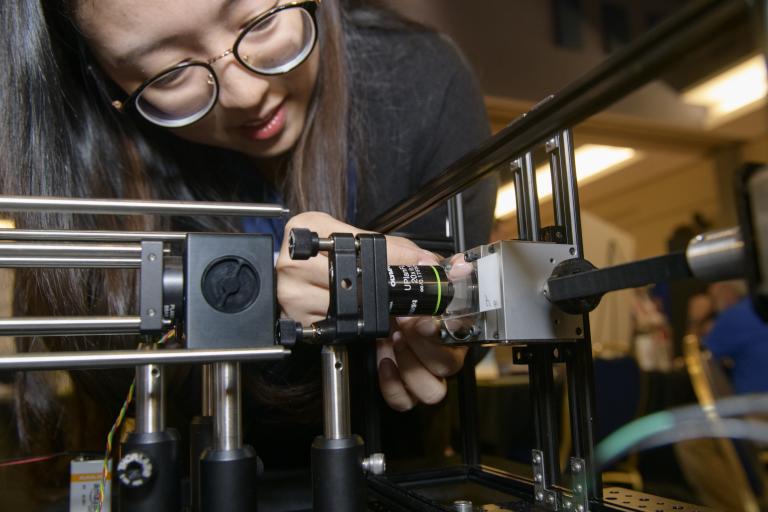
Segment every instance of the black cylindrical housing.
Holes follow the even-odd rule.
[[[192,512],[198,512],[201,510],[200,497],[200,461],[204,452],[212,446],[213,442],[213,418],[210,416],[195,416],[190,423],[190,500]]]
[[[358,435],[340,439],[327,439],[323,437],[317,437],[313,443],[311,455],[312,473],[313,512],[358,512],[366,510],[366,484],[362,466],[362,462],[364,455],[364,442]]]
[[[136,488],[125,487],[117,479],[114,486],[119,487],[119,512],[178,512],[181,507],[181,493],[179,471],[179,433],[171,428],[161,432],[147,433],[130,433],[122,448],[122,453],[139,452],[145,455],[152,463],[152,475],[146,484]]]
[[[235,450],[206,450],[200,462],[200,503],[202,512],[217,512],[225,510],[229,512],[257,512],[257,492],[258,460],[252,447],[247,445]]]
[[[443,313],[453,297],[454,289],[442,266],[427,266],[401,265],[401,266],[388,266],[389,289],[389,304],[390,314],[398,316],[429,315],[435,316]]]

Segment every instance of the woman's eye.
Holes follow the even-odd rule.
[[[177,86],[181,84],[187,74],[188,68],[181,68],[167,73],[156,79],[151,83],[153,87],[165,88],[169,88]]]
[[[265,19],[260,22],[251,28],[249,32],[254,33],[265,31],[269,29],[274,24],[277,17],[276,15],[272,15]]]

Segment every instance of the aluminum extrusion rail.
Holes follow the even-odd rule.
[[[607,58],[604,62],[534,108],[449,166],[443,174],[431,180],[414,195],[396,205],[387,212],[373,220],[367,227],[377,232],[389,232],[402,227],[481,179],[502,164],[521,155],[530,148],[565,128],[570,127],[601,111],[619,99],[648,82],[667,66],[710,37],[726,24],[746,18],[750,10],[747,0],[705,0],[687,7],[626,47]]]

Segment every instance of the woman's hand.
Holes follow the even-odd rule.
[[[379,379],[382,395],[389,405],[397,410],[406,410],[421,402],[432,404],[441,401],[447,390],[445,378],[458,371],[462,366],[466,350],[461,347],[447,347],[439,342],[437,325],[432,317],[405,317],[394,319],[391,337],[377,342],[377,356]],[[291,260],[288,253],[288,234],[293,227],[311,229],[324,239],[334,232],[355,234],[365,232],[337,220],[326,214],[317,212],[308,212],[296,216],[289,220],[286,226],[285,235],[276,267],[278,278],[278,301],[287,316],[305,326],[325,318],[329,304],[327,255],[322,254],[305,261]],[[421,249],[407,239],[387,236],[387,258],[390,265],[436,264],[438,260],[431,252]]]

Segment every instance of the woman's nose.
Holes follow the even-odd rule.
[[[220,87],[218,101],[221,106],[228,109],[241,109],[252,108],[260,104],[264,99],[269,89],[269,81],[263,77],[256,74],[246,69],[233,58],[221,64],[218,70],[219,86]]]

